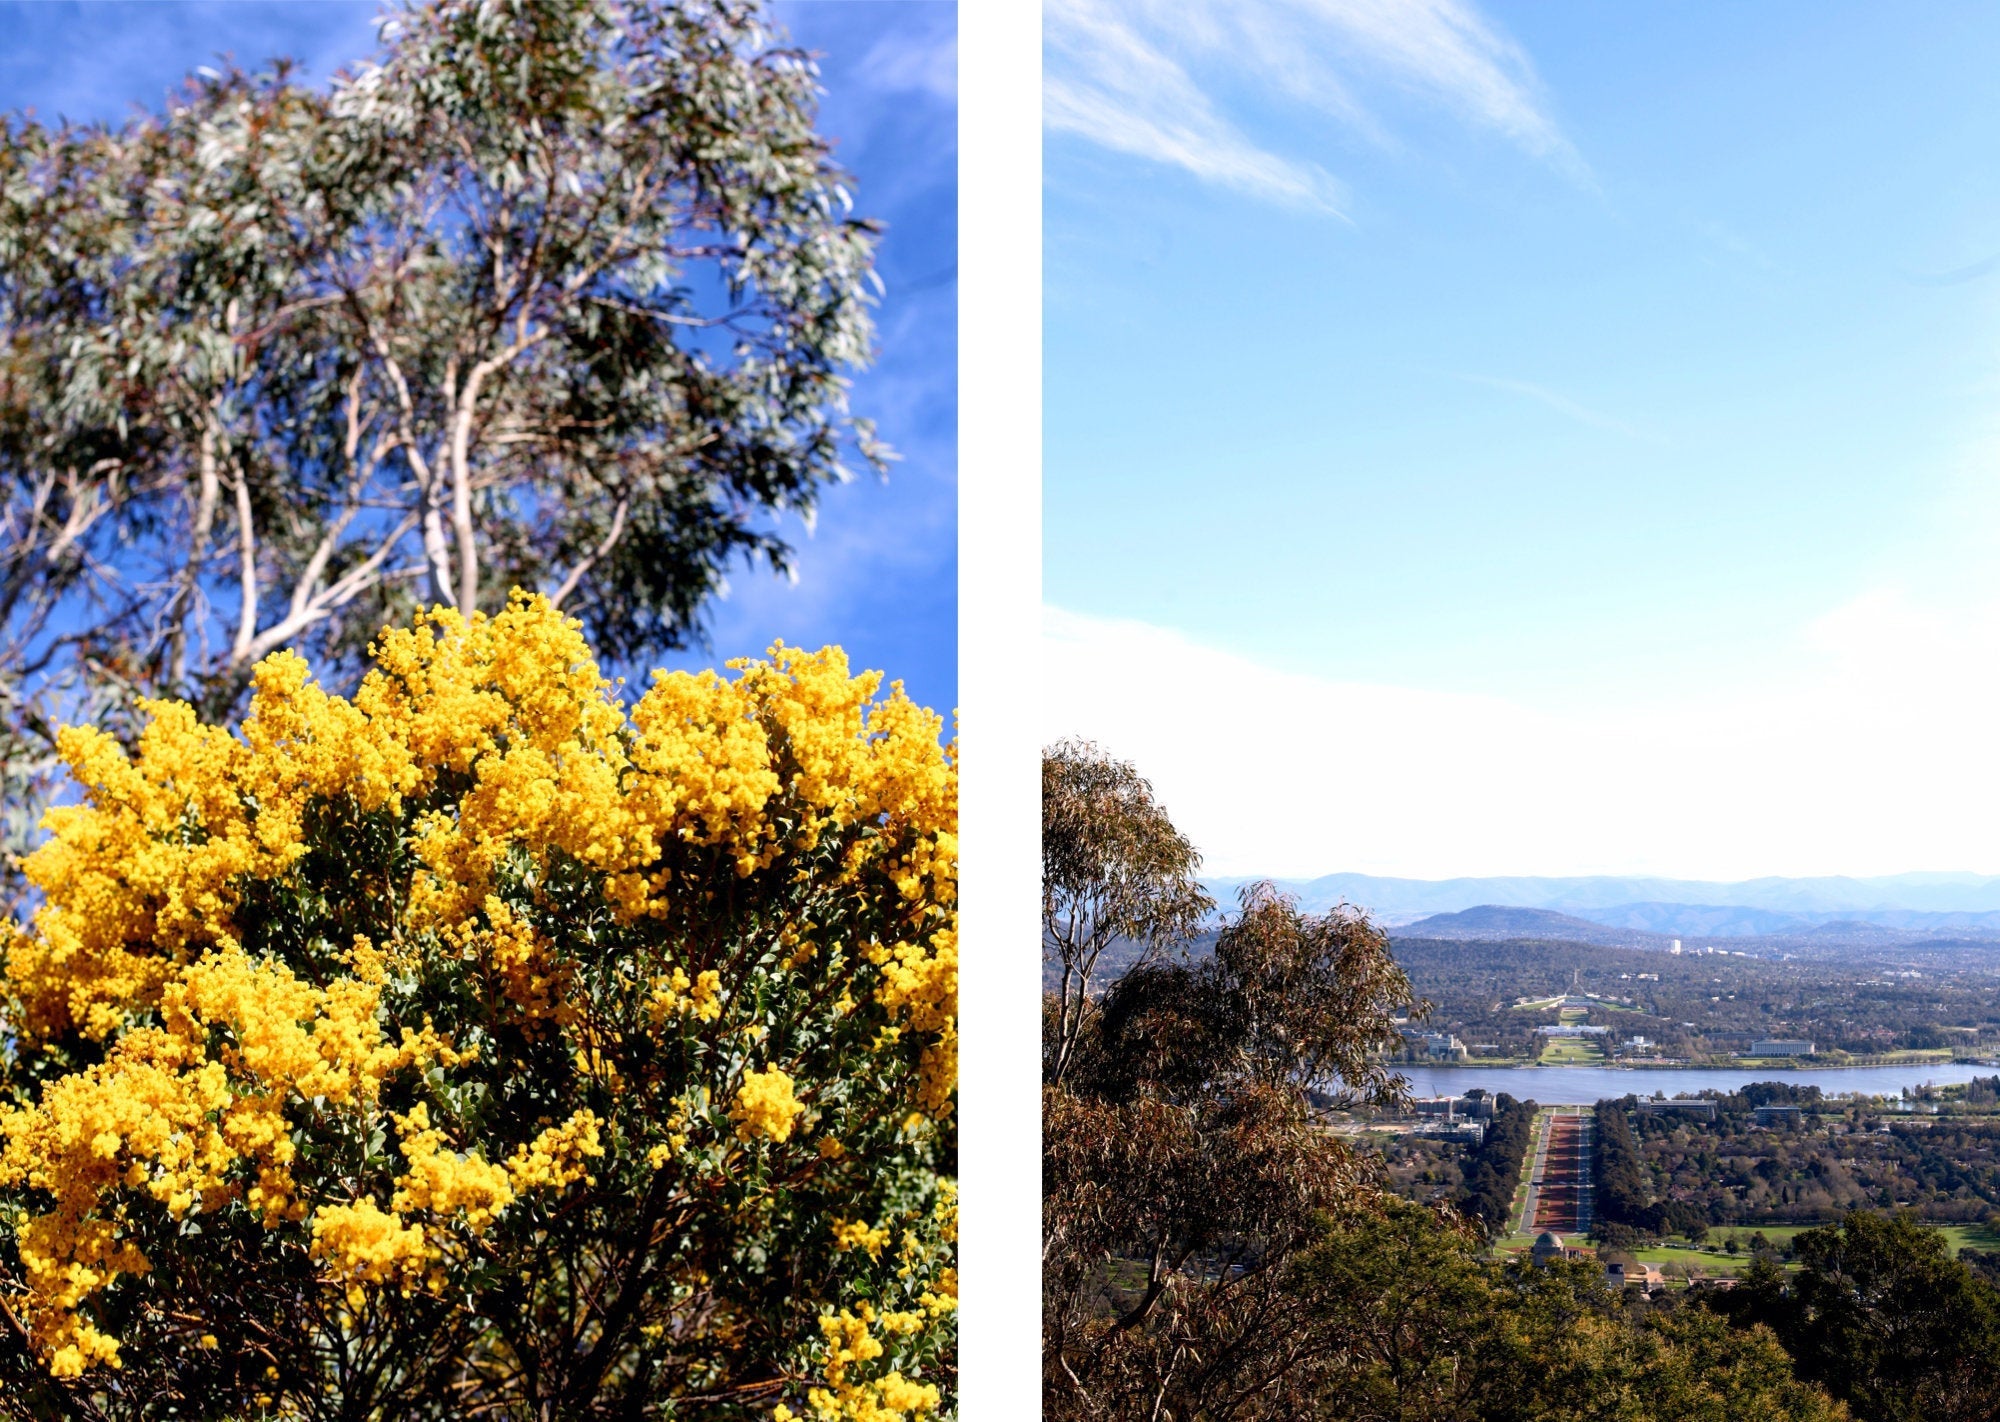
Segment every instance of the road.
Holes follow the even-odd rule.
[[[1536,1137],[1527,1163],[1528,1183],[1523,1211],[1518,1222],[1517,1233],[1526,1234],[1532,1233],[1532,1226],[1537,1214],[1541,1181],[1545,1164],[1554,1114],[1552,1110],[1541,1114],[1538,1121]]]
[[[1566,1236],[1587,1234],[1594,1219],[1594,1190],[1592,1160],[1595,1112],[1585,1106],[1556,1107],[1544,1116],[1530,1166],[1530,1183],[1523,1215],[1523,1233],[1550,1231]]]

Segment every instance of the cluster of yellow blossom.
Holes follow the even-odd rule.
[[[115,1246],[119,1211],[106,1201],[120,1190],[142,1190],[177,1218],[224,1205],[241,1193],[230,1172],[242,1161],[255,1166],[257,1182],[246,1198],[270,1226],[304,1217],[289,1170],[296,1151],[284,1112],[286,1102],[316,1100],[371,1109],[389,1072],[438,1060],[462,1061],[427,1030],[390,1045],[378,1014],[379,984],[346,976],[314,989],[280,963],[253,960],[232,942],[189,965],[161,992],[162,1027],[138,1027],[119,1038],[102,1063],[48,1083],[34,1107],[0,1112],[0,1187],[31,1189],[54,1198],[54,1209],[29,1219],[21,1252],[32,1324],[54,1367],[116,1360],[115,1346],[95,1336],[75,1312],[84,1298],[145,1265],[136,1251]],[[393,1234],[358,1205],[314,1224],[316,1251],[326,1230],[336,1242],[324,1247],[346,1257],[351,1242],[365,1263],[358,1277],[377,1279],[382,1248],[421,1249],[421,1235]]]
[[[578,1111],[562,1124],[545,1129],[532,1141],[516,1149],[503,1166],[490,1163],[475,1153],[458,1153],[444,1148],[444,1133],[431,1125],[427,1106],[420,1102],[407,1114],[394,1117],[408,1169],[399,1179],[391,1208],[398,1216],[420,1210],[460,1218],[474,1233],[484,1228],[522,1192],[537,1188],[561,1189],[585,1175],[587,1158],[603,1156],[599,1118],[588,1109]]]
[[[394,1117],[408,1168],[386,1213],[367,1197],[351,1203],[323,1206],[312,1217],[313,1256],[327,1264],[333,1277],[345,1287],[349,1306],[359,1309],[366,1299],[365,1285],[398,1284],[406,1291],[437,1277],[432,1267],[444,1256],[439,1234],[405,1218],[418,1210],[459,1219],[476,1234],[526,1190],[564,1187],[584,1174],[583,1158],[603,1155],[597,1116],[585,1109],[517,1150],[503,1167],[443,1148],[444,1133],[431,1126],[427,1107],[420,1103],[407,1114]]]
[[[530,1023],[548,1019],[566,1023],[574,1018],[574,1007],[563,997],[570,975],[570,966],[557,959],[551,946],[527,917],[497,895],[487,894],[482,902],[483,923],[476,917],[441,926],[441,936],[497,986],[499,998],[515,1007]]]
[[[667,1135],[666,1141],[649,1147],[646,1158],[649,1168],[657,1170],[665,1166],[687,1147],[688,1139],[687,1129],[690,1112],[688,1102],[679,1102],[664,1124]]]
[[[29,1107],[0,1107],[0,1191],[33,1195],[17,1232],[26,1317],[38,1347],[59,1372],[117,1362],[118,1345],[84,1317],[89,1299],[150,1265],[126,1234],[139,1205],[176,1217],[241,1205],[274,1230],[293,1228],[348,1300],[432,1279],[458,1231],[480,1232],[524,1191],[573,1185],[624,1131],[584,1109],[525,1143],[457,1140],[422,1098],[391,1119],[382,1106],[476,1060],[431,1025],[401,1026],[410,976],[444,963],[498,1021],[558,1034],[600,1097],[686,1089],[623,1044],[667,1027],[764,1039],[748,1005],[768,999],[730,972],[671,966],[688,949],[678,934],[764,869],[781,892],[822,873],[827,900],[865,906],[866,928],[807,922],[774,923],[757,974],[815,974],[796,994],[819,1012],[870,1013],[861,1041],[918,1058],[914,1096],[887,1104],[943,1115],[956,1088],[956,745],[940,746],[941,720],[871,673],[854,676],[841,652],[774,647],[770,661],[730,663],[735,675],[662,673],[627,715],[574,623],[536,597],[518,595],[495,617],[436,610],[378,637],[373,667],[351,700],[329,695],[290,652],[261,663],[240,735],[201,725],[187,706],[157,701],[131,752],[98,730],[66,729],[59,743],[84,798],[47,816],[51,838],[25,864],[43,907],[5,946],[9,1024],[24,1051],[93,1039],[99,1064],[49,1080]],[[553,865],[584,871],[625,943],[653,934],[631,974],[633,1020],[580,1027],[578,941],[535,897]],[[269,909],[244,910],[250,885],[277,895],[347,894],[368,907],[372,934],[339,951],[305,925],[301,960],[267,942]],[[790,1074],[776,1067],[745,1070],[727,1112],[740,1140],[787,1143],[806,1114]],[[402,847],[396,857],[344,867],[331,885],[310,842],[336,801],[342,823],[385,814]],[[393,1121],[404,1162],[395,1179],[347,1177],[298,1146],[320,1132],[370,1133]],[[921,1409],[895,1374],[861,1385],[885,1417]],[[685,1104],[647,1158],[657,1169],[687,1146]],[[882,1252],[887,1230],[843,1222],[842,1248]],[[851,1168],[839,1141],[825,1136],[818,1156]]]
[[[365,1285],[400,1284],[407,1293],[421,1276],[432,1254],[422,1226],[406,1223],[397,1213],[382,1211],[370,1197],[350,1203],[321,1206],[312,1218],[312,1256],[324,1262],[336,1280],[344,1285],[348,1306],[358,1310],[366,1301]]]
[[[302,856],[307,807],[316,799],[345,794],[361,809],[398,808],[447,770],[472,777],[453,814],[433,812],[414,823],[412,846],[425,868],[409,887],[412,923],[445,930],[463,950],[487,954],[506,991],[529,1013],[547,1012],[561,973],[528,926],[492,894],[494,869],[511,849],[559,850],[606,875],[606,893],[628,917],[668,910],[671,877],[656,867],[668,842],[720,847],[746,875],[839,829],[867,825],[846,856],[850,876],[877,862],[913,908],[912,928],[955,909],[955,747],[939,748],[940,719],[910,702],[898,684],[877,703],[878,675],[850,676],[843,653],[774,646],[771,662],[731,662],[739,677],[663,672],[626,719],[575,624],[537,598],[518,595],[494,618],[438,609],[377,639],[375,665],[351,703],[323,692],[297,656],[281,652],[260,665],[242,740],[198,723],[185,705],[153,702],[134,758],[98,730],[67,729],[60,743],[87,803],[50,812],[53,837],[26,865],[48,904],[9,952],[8,976],[34,1036],[112,1033],[129,1010],[151,1008],[176,963],[232,936],[241,882],[279,877]],[[955,1020],[956,942],[933,921],[887,965],[882,1003],[920,1031],[949,1032]]]
[[[850,1221],[836,1218],[832,1225],[836,1248],[843,1252],[859,1248],[864,1250],[873,1258],[878,1257],[889,1241],[891,1231],[885,1226],[872,1227],[861,1221]]]
[[[825,1342],[824,1367],[827,1385],[809,1388],[806,1398],[812,1417],[825,1422],[900,1422],[936,1410],[942,1398],[936,1385],[914,1381],[893,1369],[875,1378],[850,1377],[852,1368],[880,1357],[885,1346],[871,1329],[875,1328],[892,1335],[914,1333],[925,1324],[921,1315],[905,1311],[878,1312],[864,1300],[851,1309],[821,1315],[820,1323]],[[781,1402],[773,1411],[774,1422],[788,1422],[801,1417]]]
[[[560,1125],[546,1129],[532,1142],[518,1149],[509,1159],[507,1169],[516,1190],[564,1187],[585,1176],[587,1158],[600,1157],[605,1154],[600,1135],[601,1121],[588,1109],[577,1112]]]
[[[120,1241],[105,1198],[120,1188],[144,1190],[176,1218],[223,1205],[237,1194],[227,1172],[242,1159],[261,1167],[251,1200],[270,1224],[303,1216],[287,1170],[294,1153],[281,1109],[284,1100],[315,1096],[338,1104],[374,1099],[383,1071],[425,1058],[422,1042],[386,1049],[370,1015],[344,1015],[367,985],[341,979],[322,992],[299,983],[281,966],[250,963],[237,949],[203,959],[168,989],[169,1019],[178,1030],[138,1029],[122,1037],[104,1063],[51,1082],[34,1108],[0,1112],[0,1185],[46,1191],[57,1207],[26,1221],[19,1250],[30,1297],[29,1315],[52,1368],[78,1370],[90,1361],[117,1362],[117,1346],[76,1314],[80,1303],[124,1274],[146,1271],[144,1255]],[[477,1232],[523,1190],[564,1187],[583,1174],[585,1158],[603,1154],[595,1113],[582,1110],[517,1150],[504,1167],[448,1151],[422,1103],[395,1119],[407,1165],[388,1213],[368,1198],[321,1206],[311,1214],[312,1249],[358,1307],[362,1283],[411,1282],[438,1253],[436,1242],[403,1216],[418,1210],[457,1217]],[[201,1035],[219,1024],[235,1029],[220,1061],[202,1058]],[[305,1030],[290,1013],[305,1015],[315,1030]]]
[[[958,957],[955,927],[941,927],[922,943],[905,943],[889,948],[874,943],[865,954],[882,972],[882,981],[876,992],[877,1001],[907,1030],[934,1035],[920,1053],[918,1100],[923,1109],[936,1116],[949,1112],[957,1081],[958,1050],[957,1029]]]
[[[36,1298],[48,1301],[39,1320],[47,1324],[40,1337],[51,1373],[58,1377],[76,1377],[91,1363],[119,1364],[119,1343],[73,1310],[87,1296],[121,1274],[145,1273],[150,1266],[143,1253],[128,1243],[118,1242],[109,1223],[93,1220],[73,1230],[64,1230],[57,1216],[44,1216],[29,1222],[22,1230],[18,1247],[30,1288]]]
[[[789,1139],[795,1122],[804,1109],[795,1096],[793,1079],[782,1070],[774,1067],[766,1070],[748,1069],[729,1110],[741,1138],[749,1142],[761,1138],[780,1143]]]
[[[323,1098],[335,1105],[373,1105],[388,1074],[436,1058],[442,1045],[433,1032],[406,1032],[400,1044],[388,1041],[380,1013],[381,984],[358,977],[340,976],[321,989],[304,982],[282,961],[254,960],[233,942],[193,963],[162,991],[160,1010],[165,1025],[199,1048],[213,1029],[225,1034],[218,1053],[222,1065],[255,1088],[290,1092],[303,1099]]]
[[[903,1261],[897,1272],[900,1279],[908,1280],[921,1274],[943,1254],[954,1253],[958,1235],[959,1206],[956,1181],[947,1178],[939,1180],[937,1197],[932,1209],[929,1240],[916,1231],[906,1232],[898,1252]],[[940,1317],[956,1310],[959,1300],[956,1267],[946,1266],[923,1282],[917,1297],[918,1304],[931,1316]]]
[[[911,1379],[896,1367],[873,1376],[867,1365],[882,1359],[892,1340],[910,1340],[944,1325],[957,1308],[957,1279],[954,1267],[933,1268],[952,1255],[957,1236],[958,1204],[955,1181],[943,1179],[927,1217],[908,1218],[895,1256],[900,1261],[889,1287],[903,1298],[904,1307],[879,1306],[866,1300],[820,1315],[821,1345],[817,1352],[823,1384],[806,1389],[807,1416],[819,1422],[902,1422],[937,1409],[942,1399],[936,1386]],[[890,1226],[834,1219],[835,1247],[842,1251],[865,1250],[872,1259],[879,1258],[890,1237]],[[782,1403],[774,1411],[775,1422],[806,1421]]]
[[[706,969],[691,981],[684,968],[677,966],[670,972],[656,977],[647,1005],[648,1014],[655,1025],[661,1025],[672,1015],[689,1015],[704,1023],[718,1020],[722,1010],[720,973]]]
[[[260,834],[235,789],[247,752],[227,733],[200,725],[184,704],[143,703],[152,720],[140,736],[138,762],[132,762],[113,738],[92,728],[63,728],[58,749],[85,793],[85,803],[52,809],[44,820],[54,837],[25,863],[28,878],[49,900],[36,919],[34,933],[16,936],[8,953],[8,975],[22,1008],[21,1029],[35,1037],[77,1030],[100,1040],[116,1031],[131,1004],[150,1005],[178,959],[229,931],[235,897],[230,886],[244,874],[282,870],[297,850],[279,834]]]
[[[223,1069],[212,1062],[190,1072],[186,1045],[165,1032],[149,1029],[129,1035],[107,1061],[50,1083],[38,1108],[0,1113],[6,1144],[0,1156],[0,1183],[43,1192],[54,1200],[52,1209],[22,1221],[17,1247],[28,1294],[27,1318],[56,1375],[75,1375],[91,1362],[118,1363],[118,1345],[77,1312],[82,1302],[123,1275],[145,1273],[150,1263],[95,1207],[106,1192],[119,1188],[144,1190],[177,1216],[214,1199],[222,1165],[234,1156],[213,1116],[229,1099]]]
[[[444,1133],[431,1125],[427,1105],[419,1102],[409,1113],[393,1117],[400,1134],[400,1143],[408,1168],[400,1178],[390,1207],[398,1216],[422,1209],[440,1214],[460,1212],[467,1225],[475,1231],[483,1228],[512,1201],[515,1193],[508,1169],[485,1161],[475,1153],[463,1155],[443,1148]]]

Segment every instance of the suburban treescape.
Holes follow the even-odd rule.
[[[1245,887],[1237,911],[1103,946],[1081,1008],[1057,1008],[1079,906],[1152,894],[1169,904],[1201,891],[1193,848],[1151,870],[1100,854],[1107,882],[1092,892],[1071,878],[1044,881],[1044,1407],[1050,1417],[1422,1419],[1990,1418],[2000,1406],[2000,1195],[1991,1160],[2000,1076],[1889,1100],[1772,1082],[1672,1096],[1648,1090],[1643,1066],[1620,1073],[1634,1090],[1590,1105],[1549,1106],[1505,1091],[1413,1096],[1399,1073],[1491,1040],[1483,1026],[1438,1033],[1433,1020],[1518,1021],[1523,1049],[1563,1067],[1536,1023],[1615,1018],[1733,970],[1739,991],[1783,983],[1800,1007],[1823,1013],[1833,982],[1860,998],[1852,964],[1737,961],[1541,940],[1403,939],[1350,907],[1314,914],[1269,884]],[[1127,842],[1117,820],[1171,826],[1136,767],[1074,740],[1045,751],[1045,838],[1064,842],[1065,863],[1089,862],[1089,844]],[[1115,783],[1093,834],[1066,786]]]

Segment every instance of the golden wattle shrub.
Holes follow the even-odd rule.
[[[186,705],[152,702],[134,754],[88,727],[61,736],[82,802],[50,813],[51,839],[27,863],[44,903],[6,952],[9,1050],[0,1167],[0,1379],[61,1399],[196,1399],[192,1415],[467,1415],[589,1415],[636,1398],[632,1415],[906,1417],[950,1405],[955,1361],[956,770],[939,718],[828,649],[731,664],[731,675],[662,673],[629,709],[599,671],[579,629],[540,599],[519,594],[494,618],[435,611],[378,638],[371,670],[351,701],[326,694],[291,653],[262,662],[240,734],[200,724]]]

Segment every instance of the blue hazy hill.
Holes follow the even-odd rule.
[[[1362,908],[1387,925],[1400,925],[1436,915],[1492,908],[1545,910],[1609,928],[1678,936],[1744,937],[1795,933],[1836,922],[1866,923],[1907,932],[2000,933],[2000,877],[1943,871],[1872,877],[1765,878],[1726,882],[1616,876],[1540,877],[1489,877],[1423,880],[1340,873],[1311,879],[1276,881],[1310,911],[1321,912],[1343,902]],[[1207,884],[1220,903],[1229,905],[1246,879],[1214,879]]]

